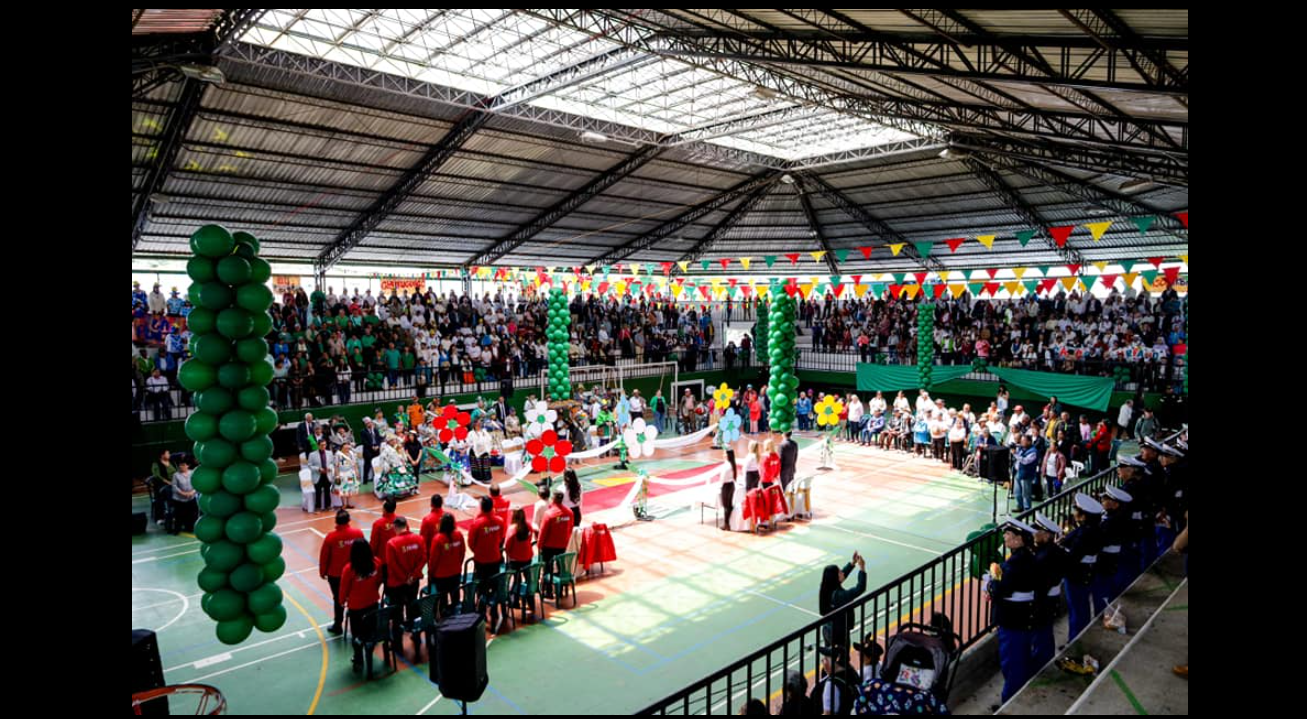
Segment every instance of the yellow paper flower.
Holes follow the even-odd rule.
[[[817,424],[820,426],[833,426],[838,424],[839,420],[839,415],[844,411],[844,404],[832,395],[827,395],[815,408],[817,416]]]
[[[719,388],[714,391],[713,397],[716,409],[722,412],[729,407],[731,399],[733,398],[735,393],[726,383],[722,383]]]

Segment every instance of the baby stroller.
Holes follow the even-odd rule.
[[[911,623],[901,625],[899,632],[888,640],[881,677],[886,682],[928,691],[942,704],[946,704],[953,680],[953,670],[960,656],[961,638],[952,631],[949,621],[941,615],[930,625]]]

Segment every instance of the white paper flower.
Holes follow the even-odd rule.
[[[657,428],[652,425],[647,425],[643,419],[636,419],[625,431],[623,435],[629,458],[650,457],[654,454],[655,447],[654,443],[658,433]]]
[[[554,429],[557,418],[557,412],[548,408],[547,401],[537,401],[527,409],[526,414],[527,424],[525,428],[526,437],[533,438],[539,437],[547,430]]]

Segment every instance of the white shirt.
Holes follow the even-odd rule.
[[[148,391],[152,393],[162,393],[168,391],[169,387],[169,382],[167,378],[162,376],[151,376],[146,381]]]
[[[1133,412],[1132,407],[1128,405],[1123,405],[1120,410],[1118,418],[1118,425],[1123,426],[1128,426]]]
[[[639,397],[632,396],[629,400],[630,412],[634,413],[639,412],[643,412],[644,406],[644,401]]]
[[[747,474],[749,472],[759,472],[759,465],[757,457],[752,453],[747,453],[744,459],[743,471]]]
[[[533,526],[538,533],[542,522],[550,504],[544,500],[539,500],[534,504],[533,519]]]
[[[886,412],[886,401],[882,398],[874,398],[870,401],[869,408],[870,412],[874,414],[878,409],[883,414]]]
[[[860,421],[864,413],[864,408],[860,401],[851,403],[848,405],[848,422],[855,423]]]
[[[477,456],[488,454],[492,446],[491,438],[489,432],[483,430],[469,432],[468,436],[470,441],[473,454]]]

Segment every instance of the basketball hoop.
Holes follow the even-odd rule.
[[[185,708],[195,703],[194,715],[217,715],[224,714],[226,710],[226,702],[220,690],[212,686],[200,684],[183,684],[162,687],[133,694],[133,714],[142,715],[142,708],[146,703],[164,698],[181,699],[181,708],[174,704],[169,706],[170,714],[186,713]]]

